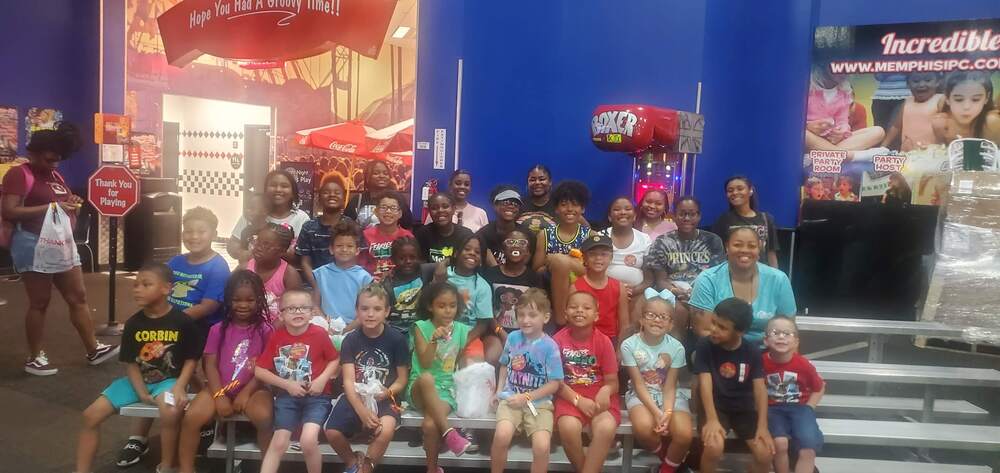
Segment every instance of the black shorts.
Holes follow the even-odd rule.
[[[717,408],[716,410],[719,421],[726,433],[730,430],[734,431],[737,437],[742,440],[752,440],[756,436],[757,426],[757,413],[755,409],[743,411],[730,411],[722,410]],[[698,402],[698,421],[699,431],[701,431],[707,421],[707,415],[705,415],[703,407]]]
[[[363,423],[355,410],[345,395],[342,395],[336,404],[330,412],[325,424],[324,430],[336,430],[342,433],[346,437],[350,438],[364,429]],[[390,416],[396,419],[398,425],[400,414],[393,409],[389,400],[378,401],[378,417]]]

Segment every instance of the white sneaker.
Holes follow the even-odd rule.
[[[886,155],[890,154],[890,149],[883,147],[876,147],[866,150],[853,152],[853,157],[851,161],[856,162],[869,162],[873,161],[873,157],[877,155]]]
[[[30,358],[25,362],[24,369],[27,373],[37,376],[50,376],[58,373],[58,369],[51,366],[44,351],[40,351],[37,357]]]

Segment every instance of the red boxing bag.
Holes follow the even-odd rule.
[[[599,105],[592,114],[591,135],[593,143],[601,150],[636,154],[648,151],[678,151],[678,139],[680,135],[680,125],[679,114],[686,113],[645,105],[631,104]]]

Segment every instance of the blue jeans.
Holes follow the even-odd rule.
[[[768,406],[768,426],[772,437],[785,437],[790,439],[791,449],[795,450],[802,449],[811,449],[819,453],[824,445],[823,435],[819,428],[813,408],[804,404],[785,404]]]
[[[274,404],[274,430],[283,430],[294,431],[306,423],[312,423],[321,426],[325,423],[331,408],[331,396],[326,395],[295,397],[285,394],[280,394],[275,397]]]

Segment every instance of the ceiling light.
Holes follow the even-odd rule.
[[[393,38],[397,39],[401,39],[403,38],[407,35],[411,28],[407,26],[399,26],[392,35]]]

